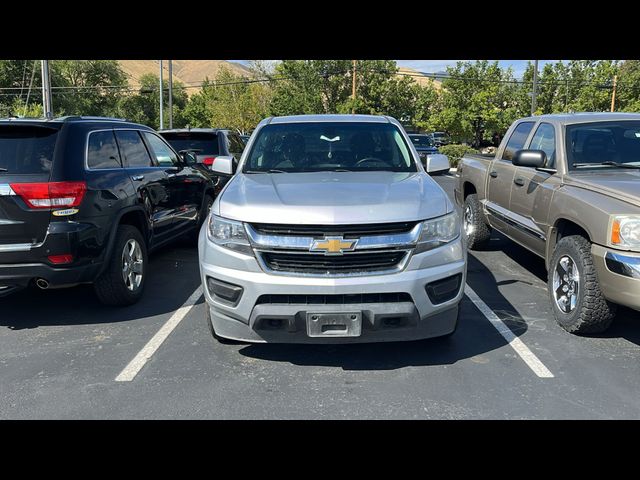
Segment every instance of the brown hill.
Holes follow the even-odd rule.
[[[238,63],[221,60],[173,60],[173,79],[181,82],[186,85],[195,85],[200,83],[207,78],[212,79],[215,77],[221,68],[227,68],[233,73],[248,77],[252,75],[249,69]],[[118,62],[128,78],[130,85],[135,88],[139,86],[140,77],[145,74],[151,73],[157,75],[159,74],[159,60],[119,60]],[[165,74],[165,78],[168,78],[168,61],[164,61],[163,68]],[[194,93],[198,89],[188,89],[189,94]]]
[[[413,79],[417,83],[422,86],[430,85],[437,90],[441,90],[441,81],[424,75],[418,71],[407,67],[398,67],[398,75],[404,76],[408,76]]]

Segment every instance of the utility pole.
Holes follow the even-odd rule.
[[[43,113],[45,118],[50,119],[53,117],[52,112],[51,89],[50,77],[49,64],[49,60],[41,60],[42,82]]]
[[[159,74],[159,107],[160,125],[160,129],[164,129],[163,106],[163,60],[160,60]]]
[[[356,90],[356,60],[353,60],[353,64],[352,85],[352,100],[353,98],[352,114],[355,114],[355,110]]]
[[[173,116],[172,87],[173,89],[172,82],[172,60],[169,60],[168,68],[169,78],[168,104],[169,106],[169,129],[173,129]]]
[[[538,75],[538,60],[535,60],[534,66],[533,81],[532,97],[531,112],[532,117],[535,113],[537,105],[536,104],[537,89]]]
[[[617,75],[614,75],[613,84],[612,96],[611,103],[611,112],[614,112],[615,105],[615,101],[617,82]]]

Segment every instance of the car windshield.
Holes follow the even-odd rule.
[[[431,138],[425,135],[411,135],[409,136],[413,143],[416,147],[432,147],[433,145]]]
[[[300,122],[302,123],[270,124],[260,130],[243,168],[244,173],[283,172],[344,171],[377,171],[416,172],[417,168],[401,132],[395,125],[388,123],[354,122]]]
[[[598,122],[569,125],[566,128],[566,140],[567,160],[570,169],[596,168],[605,170],[622,166],[640,166],[640,121],[612,121],[608,122]]]

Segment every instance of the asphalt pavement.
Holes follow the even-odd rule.
[[[88,286],[46,291],[26,290],[0,300],[0,419],[603,419],[640,418],[640,363],[640,320],[638,312],[623,309],[608,332],[591,338],[568,334],[554,322],[546,289],[545,262],[495,232],[487,249],[469,254],[468,290],[478,297],[465,296],[458,330],[451,338],[387,344],[330,345],[222,344],[211,337],[206,323],[203,297],[189,299],[200,285],[196,249],[179,243],[152,254],[145,296],[139,304],[124,308],[102,307]],[[131,380],[116,380],[135,359],[139,368]],[[438,176],[435,180],[452,196],[454,177]]]

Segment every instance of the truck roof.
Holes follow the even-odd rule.
[[[387,117],[378,115],[348,114],[319,114],[315,115],[298,115],[275,117],[268,119],[270,124],[294,123],[313,122],[359,122],[382,123],[390,123],[390,121]]]
[[[542,121],[546,121],[563,125],[581,123],[600,122],[622,120],[640,120],[640,113],[608,112],[583,112],[581,113],[545,114],[545,115],[532,116],[521,119],[521,120]]]

